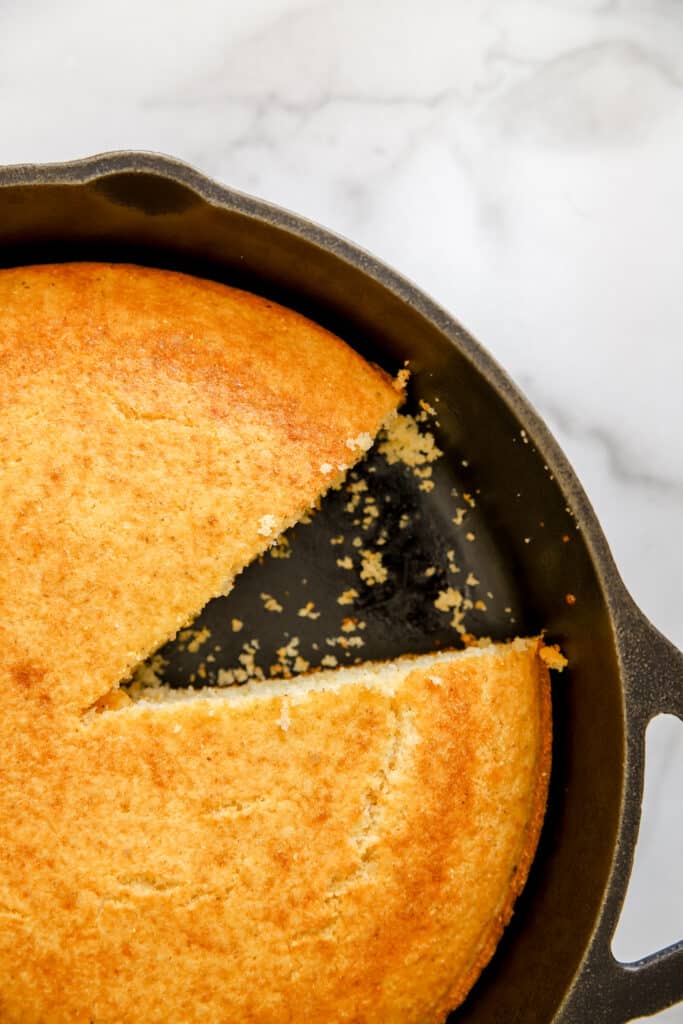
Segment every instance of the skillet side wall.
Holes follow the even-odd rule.
[[[432,403],[439,398],[440,441],[447,458],[458,458],[465,449],[490,543],[486,549],[492,573],[521,593],[521,615],[513,629],[521,634],[545,628],[569,656],[572,669],[554,683],[554,760],[548,816],[531,876],[497,954],[464,1006],[451,1018],[460,1022],[545,1022],[553,1019],[582,959],[602,903],[616,844],[624,759],[624,707],[614,636],[607,605],[587,547],[567,508],[565,498],[530,433],[526,440],[506,398],[486,378],[488,360],[452,322],[432,320],[421,312],[418,292],[410,305],[364,271],[362,253],[355,267],[344,258],[344,245],[321,248],[314,235],[303,237],[295,219],[282,214],[278,225],[259,217],[252,202],[234,197],[232,210],[210,204],[182,183],[152,175],[127,172],[79,184],[6,186],[0,189],[0,265],[79,259],[125,260],[183,270],[246,287],[300,310],[345,338],[362,353],[393,371],[410,359],[414,392]]]

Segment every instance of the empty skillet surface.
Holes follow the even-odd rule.
[[[399,464],[390,466],[376,448],[359,471],[381,514],[363,527],[363,502],[352,512],[345,490],[328,494],[313,521],[292,530],[290,559],[266,557],[243,573],[228,598],[210,603],[197,625],[208,624],[211,637],[168,646],[166,676],[176,685],[201,680],[200,669],[235,668],[246,641],[259,639],[256,662],[267,669],[295,636],[299,655],[314,668],[330,653],[341,662],[451,646],[460,636],[434,602],[451,586],[487,607],[469,609],[463,623],[469,631],[499,638],[545,630],[570,658],[570,671],[553,683],[554,751],[549,807],[536,862],[494,960],[454,1019],[464,1022],[614,1022],[654,1010],[681,996],[681,952],[658,957],[644,970],[623,970],[610,958],[609,943],[626,885],[638,819],[645,724],[656,710],[680,710],[680,691],[671,681],[682,660],[635,610],[616,573],[593,512],[552,437],[496,365],[451,318],[401,278],[341,240],[289,214],[219,187],[182,164],[143,154],[115,154],[66,166],[10,168],[0,175],[0,262],[10,265],[51,260],[120,259],[183,270],[246,287],[310,315],[394,373],[408,359],[412,373],[408,410],[417,413],[423,399],[437,412],[420,426],[433,432],[443,456],[433,464],[434,490],[420,490],[421,479]],[[388,578],[367,587],[358,575],[362,550],[381,551]],[[363,647],[325,643],[341,636],[361,636]],[[352,606],[339,605],[337,598],[351,587],[359,592]],[[359,628],[347,634],[340,628],[347,616],[359,619]],[[267,611],[264,593],[275,599],[282,611]],[[311,602],[318,619],[297,614]],[[459,527],[453,520],[463,506],[468,512]],[[232,618],[243,621],[242,631],[232,632]],[[353,569],[337,565],[350,556]]]

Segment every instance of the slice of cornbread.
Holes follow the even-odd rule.
[[[256,296],[209,281],[151,268],[83,263],[19,268],[0,271],[0,543],[4,557],[0,598],[1,704],[43,708],[62,703],[75,711],[87,707],[200,611],[209,599],[229,589],[234,576],[309,508],[363,453],[402,398],[401,389],[339,339],[294,312]]]

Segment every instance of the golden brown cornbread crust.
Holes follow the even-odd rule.
[[[403,397],[387,375],[368,364],[342,341],[294,312],[250,294],[180,274],[134,266],[79,263],[0,270],[0,546],[3,553],[3,579],[0,591],[0,710],[46,714],[55,701],[80,709],[90,704],[186,622],[353,464]]]
[[[3,831],[0,895],[0,1021],[33,1024],[92,1021],[98,1024],[190,1024],[194,1022],[424,1024],[443,1021],[447,1010],[465,994],[492,951],[528,869],[540,829],[549,767],[550,726],[547,671],[533,641],[459,655],[409,672],[393,693],[359,683],[297,695],[283,683],[280,695],[131,707],[81,719],[65,708],[38,722],[30,734],[12,734],[1,750],[0,820],[9,825]]]

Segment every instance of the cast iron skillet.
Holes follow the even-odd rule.
[[[422,398],[437,410],[436,438],[445,455],[435,466],[436,488],[424,493],[412,474],[389,468],[375,452],[363,472],[380,499],[389,529],[385,561],[391,572],[385,585],[360,592],[358,609],[366,622],[364,657],[382,657],[454,642],[446,616],[434,610],[434,594],[449,583],[454,559],[460,568],[457,583],[474,571],[487,608],[470,612],[467,628],[499,638],[544,629],[567,653],[572,668],[554,684],[554,759],[548,815],[530,878],[496,956],[453,1021],[471,1024],[619,1022],[656,1012],[683,997],[683,942],[630,965],[617,962],[609,949],[629,877],[640,814],[646,725],[660,711],[683,715],[683,657],[640,613],[624,587],[588,500],[550,432],[499,367],[456,321],[407,281],[350,243],[292,214],[220,186],[185,165],[164,157],[137,153],[115,153],[62,165],[8,167],[0,170],[0,264],[7,265],[77,259],[123,260],[179,269],[246,287],[302,311],[342,336],[363,353],[393,371],[409,359],[412,375],[410,409]],[[204,618],[225,642],[224,663],[236,658],[244,638],[231,639],[225,624],[237,609],[264,650],[295,634],[312,665],[323,656],[314,639],[339,629],[338,569],[330,554],[330,531],[348,526],[347,495],[333,494],[310,526],[296,528],[290,560],[265,559],[242,576],[227,606],[212,602]],[[168,674],[172,681],[187,679],[189,652],[170,647]],[[263,613],[260,592],[291,596],[281,617]],[[453,524],[453,512],[465,491],[476,501],[461,529]],[[295,616],[305,597],[324,613],[314,622]],[[408,509],[410,526],[401,530],[395,516]]]

